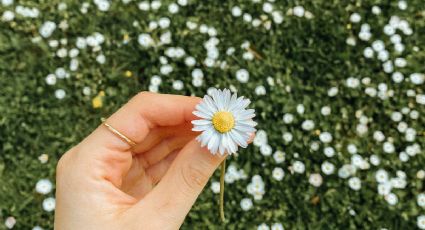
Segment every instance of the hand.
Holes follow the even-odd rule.
[[[102,124],[80,143],[64,154],[57,164],[55,229],[61,230],[90,229],[124,229],[128,230],[137,229],[178,229],[211,175],[225,157],[211,154],[194,139],[197,134],[191,131],[192,126],[190,121],[196,118],[192,112],[201,98],[141,92],[105,121],[111,126],[138,144],[133,147],[115,135]]]

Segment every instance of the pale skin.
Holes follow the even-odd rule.
[[[136,146],[132,147],[126,142],[118,137],[105,127],[101,125],[82,141],[63,155],[57,166],[56,193],[55,229],[62,230],[89,229],[124,229],[128,230],[145,229],[179,229],[190,209],[213,173],[226,156],[212,155],[194,139],[199,134],[191,131],[192,126],[190,121],[197,118],[191,113],[201,99],[196,97],[190,97],[142,92],[134,97],[120,109],[106,120],[107,123],[135,142]],[[219,219],[217,215],[217,224]]]

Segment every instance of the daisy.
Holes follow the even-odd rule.
[[[238,98],[236,94],[231,94],[230,90],[226,89],[222,90],[212,89],[210,95],[205,95],[201,103],[196,106],[196,110],[192,113],[202,119],[191,121],[194,126],[193,131],[203,132],[196,139],[200,142],[202,147],[207,146],[212,154],[220,153],[222,156],[226,153],[233,154],[237,152],[239,146],[246,148],[251,134],[257,130],[253,127],[257,125],[252,119],[255,115],[254,110],[245,108],[250,104],[250,100],[243,97]]]

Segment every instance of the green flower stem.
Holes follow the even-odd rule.
[[[221,164],[221,168],[220,185],[220,217],[222,222],[225,222],[224,207],[224,182],[225,174],[226,160],[225,158]]]

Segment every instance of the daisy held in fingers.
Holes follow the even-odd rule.
[[[245,148],[248,146],[248,142],[251,136],[255,131],[256,122],[252,120],[255,116],[255,110],[246,108],[250,104],[250,100],[243,97],[239,97],[235,94],[231,94],[230,90],[226,89],[222,90],[217,89],[213,89],[209,95],[205,95],[203,99],[197,106],[193,114],[202,119],[192,121],[194,131],[202,132],[196,139],[200,142],[202,147],[206,146],[213,155],[218,154],[222,155],[227,154],[231,155],[236,154],[239,146]],[[224,222],[224,210],[223,206],[224,184],[225,160],[221,163],[220,192],[220,217]]]

